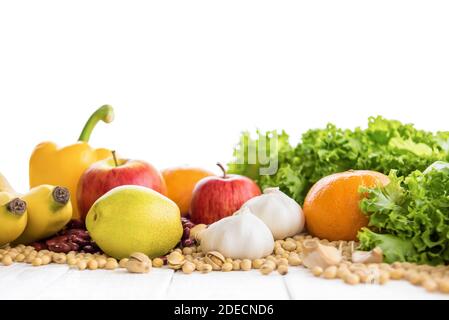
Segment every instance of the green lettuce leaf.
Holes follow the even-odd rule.
[[[440,132],[436,134],[416,129],[412,124],[404,124],[395,120],[388,120],[381,117],[371,117],[368,121],[367,129],[357,128],[351,130],[339,128],[332,124],[328,124],[325,128],[309,130],[303,134],[300,142],[295,146],[290,145],[288,135],[284,132],[279,133],[277,137],[278,142],[272,156],[278,155],[278,169],[275,173],[268,175],[260,175],[260,169],[265,165],[257,156],[254,164],[248,161],[250,154],[255,154],[260,150],[266,153],[270,148],[269,142],[273,139],[275,131],[271,131],[264,133],[258,131],[254,140],[247,131],[243,133],[239,144],[235,146],[233,158],[229,165],[229,172],[237,174],[245,175],[253,179],[263,188],[276,186],[299,203],[303,202],[311,186],[323,177],[335,173],[353,169],[373,170],[388,174],[391,169],[397,169],[397,176],[405,176],[416,170],[423,170],[437,160],[448,161],[449,145],[449,132]],[[266,144],[260,142],[262,138],[267,140]]]
[[[405,240],[393,235],[387,234],[379,234],[372,231],[367,228],[363,228],[359,234],[358,237],[360,241],[360,249],[365,250],[371,250],[376,247],[380,247],[382,249],[384,257],[384,261],[387,263],[392,263],[398,261],[403,262],[407,261],[412,262],[416,262],[417,255],[414,247],[409,241]]]
[[[389,235],[405,241],[414,248],[413,256],[403,253],[407,261],[432,264],[440,264],[449,261],[449,164],[440,163],[432,164],[425,172],[415,171],[405,177],[398,178],[394,170],[390,174],[391,183],[384,187],[364,188],[360,190],[367,196],[360,203],[362,211],[369,216],[369,228],[382,235]],[[359,235],[362,246],[367,249],[372,249],[377,244],[371,239],[377,239],[371,231],[363,230]]]

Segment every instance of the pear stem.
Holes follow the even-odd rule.
[[[114,150],[115,151],[111,151],[113,158],[115,166],[116,167],[118,167],[119,166],[116,155],[116,151]]]
[[[227,178],[227,174],[226,170],[222,164],[221,163],[217,163],[217,166],[222,170],[223,174],[223,178],[225,179]]]

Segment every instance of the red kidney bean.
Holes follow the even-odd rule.
[[[190,236],[190,229],[186,227],[185,229],[184,227],[182,239],[188,239]]]
[[[76,243],[72,242],[68,242],[68,246],[69,245],[71,249],[70,251],[79,251],[80,247],[80,245]]]
[[[72,235],[69,237],[69,241],[77,244],[81,246],[82,247],[91,243],[91,241],[87,240],[77,236],[78,235]]]
[[[74,235],[80,238],[88,240],[90,237],[89,233],[85,230],[81,229],[70,229],[65,231],[65,235],[70,236]]]
[[[67,225],[67,229],[85,229],[85,223],[79,220],[71,220]]]
[[[191,239],[187,239],[182,242],[183,247],[189,247],[194,245],[195,241]]]
[[[159,258],[162,259],[165,266],[166,264],[167,266],[168,261],[167,260],[167,256],[163,256]]]
[[[48,249],[54,252],[59,253],[67,253],[71,251],[72,249],[70,245],[67,243],[62,242],[58,243],[51,245],[48,246]]]
[[[46,240],[47,247],[48,246],[53,246],[53,245],[65,242],[68,240],[68,236],[64,235],[60,236],[59,236]]]
[[[39,251],[48,249],[47,245],[45,243],[39,242],[35,242],[30,245],[33,246],[36,251]]]
[[[93,246],[89,244],[90,245],[86,245],[82,247],[82,251],[86,252],[87,253],[96,253],[98,250]]]

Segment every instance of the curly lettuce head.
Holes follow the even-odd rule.
[[[361,230],[359,237],[362,249],[370,249],[378,245],[383,249],[386,256],[396,257],[398,253],[391,253],[393,248],[385,245],[385,235],[389,235],[387,242],[394,238],[403,244],[393,250],[403,250],[398,261],[408,261],[420,263],[437,264],[449,262],[449,164],[445,166],[440,165],[433,165],[423,172],[415,171],[404,178],[398,178],[393,170],[390,174],[391,183],[387,186],[361,190],[366,194],[366,198],[361,201],[361,210],[369,216],[369,229]]]

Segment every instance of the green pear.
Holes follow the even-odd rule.
[[[137,186],[121,186],[110,191],[97,200],[88,213],[86,220],[86,226],[92,238],[105,253],[117,259],[128,258],[133,252],[143,252],[151,258],[163,256],[180,242],[183,232],[180,211],[177,205],[171,200],[159,193],[148,188]]]

